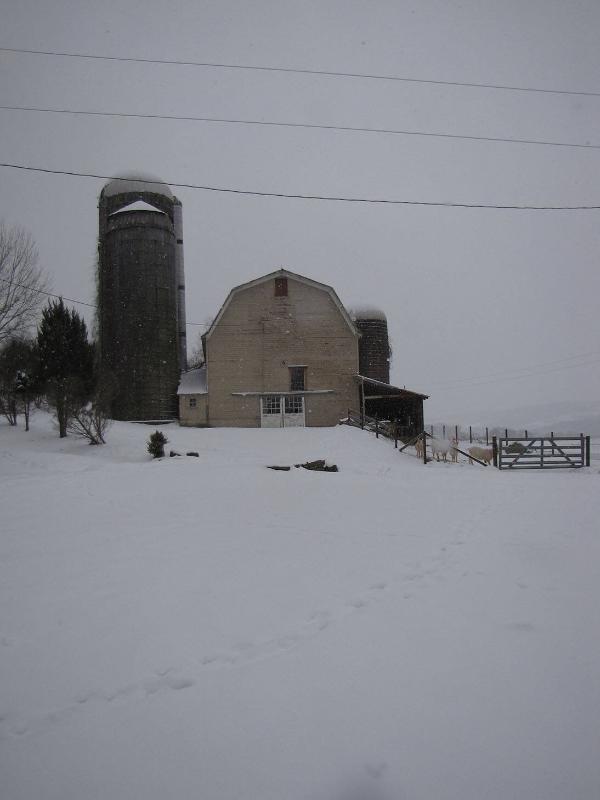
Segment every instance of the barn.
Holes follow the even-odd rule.
[[[391,419],[422,429],[424,395],[392,386],[385,379],[389,374],[389,346],[381,324],[369,327],[363,315],[349,313],[332,287],[282,268],[232,289],[203,338],[204,366],[182,374],[178,392],[180,424],[184,426],[284,427],[336,425],[352,408],[367,414],[377,408]]]

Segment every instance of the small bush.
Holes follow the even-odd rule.
[[[150,437],[147,444],[147,451],[155,458],[160,458],[165,456],[164,446],[168,443],[167,437],[162,432],[157,430]]]

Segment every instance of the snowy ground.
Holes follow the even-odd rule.
[[[599,635],[600,465],[585,470],[511,473],[465,464],[423,464],[356,429],[216,430],[164,429],[176,450],[199,450],[200,457],[151,461],[145,452],[146,426],[114,424],[106,447],[94,448],[74,439],[59,440],[43,413],[36,415],[31,433],[0,426],[1,535],[0,543],[0,795],[3,800],[188,800],[372,800],[589,800],[600,797],[600,639]],[[338,474],[269,471],[265,464],[286,464],[324,457],[340,465]]]

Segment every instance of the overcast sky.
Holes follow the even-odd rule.
[[[253,197],[174,188],[183,205],[188,321],[203,323],[213,317],[231,287],[282,266],[333,286],[344,303],[369,302],[386,310],[394,352],[392,381],[432,395],[425,408],[429,420],[492,421],[500,409],[556,401],[600,401],[600,211],[524,211],[371,205]],[[600,3],[551,0],[434,0],[354,2],[147,0],[93,3],[82,0],[1,0],[0,46],[95,54],[381,74],[439,80],[600,92]],[[132,170],[152,172],[173,183],[190,183],[258,191],[428,201],[545,205],[600,205],[600,150],[407,136],[195,122],[70,116],[1,110],[0,162],[110,175]],[[524,92],[270,72],[87,60],[0,52],[0,104],[134,113],[209,116],[600,144],[600,97]],[[31,230],[56,293],[93,303],[98,194],[104,181],[2,169],[0,173],[0,218]],[[200,328],[188,327],[190,344]]]

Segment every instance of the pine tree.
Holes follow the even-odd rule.
[[[88,401],[94,390],[94,346],[88,342],[87,329],[84,321],[75,310],[66,308],[61,298],[58,302],[51,302],[43,311],[37,337],[37,346],[39,362],[39,375],[48,403],[54,408],[59,427],[60,437],[64,438],[67,434],[68,423],[74,412],[78,410]]]

